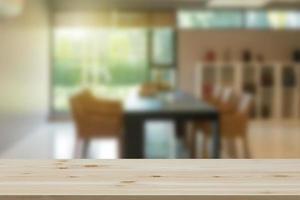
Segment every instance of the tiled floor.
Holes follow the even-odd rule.
[[[50,158],[63,159],[73,158],[73,154],[75,139],[75,132],[72,123],[61,122],[63,123],[53,123],[46,125],[38,132],[30,134],[26,137],[12,145],[11,147],[0,153],[0,158],[6,158],[13,159],[17,158],[36,159],[46,159]],[[257,121],[251,122],[249,133],[249,138],[251,154],[252,158],[300,158],[300,121],[292,120],[281,122],[275,121]],[[157,123],[150,125],[147,129],[147,155],[151,158],[162,158],[166,157],[171,158],[175,158],[178,153],[176,150],[184,148],[174,148],[179,145],[174,139],[174,129],[172,123],[168,122],[163,123]],[[117,158],[118,146],[116,141],[112,139],[113,140],[96,140],[92,141],[89,152],[89,158],[113,159]],[[180,157],[187,157],[187,152],[181,152]]]

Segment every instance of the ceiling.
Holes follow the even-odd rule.
[[[205,7],[211,7],[230,8],[266,8],[270,7],[277,8],[285,8],[283,7],[290,8],[299,8],[300,6],[300,0],[207,0],[206,3]]]
[[[58,10],[63,9],[63,10],[70,9],[72,10],[77,9],[81,10],[88,9],[102,9],[107,7],[122,8],[147,8],[151,9],[164,8],[207,8],[230,9],[264,8],[277,8],[300,9],[300,0],[49,0],[52,4],[54,9]]]
[[[269,6],[274,7],[281,7],[296,8],[300,8],[300,0],[271,0],[269,4]]]

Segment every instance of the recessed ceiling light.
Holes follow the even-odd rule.
[[[267,4],[271,2],[271,0],[209,0],[207,5],[208,7],[223,8],[258,8],[266,6]]]

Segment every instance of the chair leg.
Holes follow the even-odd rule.
[[[228,146],[228,153],[231,158],[237,158],[237,146],[235,138],[236,139],[235,137],[230,137],[232,138],[227,138]]]
[[[191,136],[193,133],[194,129],[192,123],[187,123],[187,130],[184,134],[184,141],[186,146],[188,147],[192,146],[191,145],[192,140],[191,142]]]
[[[118,143],[118,159],[122,159],[123,157],[123,150],[124,140],[122,136],[117,139]]]
[[[195,145],[196,147],[195,140],[195,135],[197,131],[192,123],[187,125],[187,130],[184,135],[184,143],[188,149],[190,153],[190,158],[195,158]]]
[[[74,158],[77,159],[87,158],[88,157],[88,153],[90,141],[89,139],[77,138],[76,137],[74,152]]]
[[[190,133],[190,146],[189,144],[191,154],[191,158],[196,158],[198,157],[197,153],[198,141],[198,133],[197,129],[193,128],[191,132]],[[207,133],[202,133],[203,138],[202,139],[202,145],[201,143],[202,151],[202,157],[205,158],[209,158],[208,146],[209,144],[209,135],[208,137]]]
[[[89,155],[87,154],[89,154],[90,140],[88,139],[84,139],[83,142],[82,154],[82,158],[87,159]]]
[[[209,150],[208,145],[209,147],[209,135],[208,137],[207,133],[203,133],[202,135],[203,135],[202,152],[203,159],[204,157],[205,159],[209,157],[208,154],[209,156],[208,148]]]
[[[249,142],[247,136],[248,135],[244,135],[242,138],[243,149],[244,157],[248,159],[252,158],[251,157],[250,149],[249,146]]]
[[[195,129],[193,129],[190,135],[190,146],[189,144],[191,153],[191,158],[195,158],[197,157],[196,153],[197,155],[197,130]]]
[[[84,139],[77,137],[75,141],[75,144],[73,152],[73,157],[76,159],[81,159],[82,157],[83,140]]]

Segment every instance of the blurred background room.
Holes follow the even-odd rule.
[[[87,158],[104,159],[131,158],[279,158],[300,158],[300,0],[294,0],[138,0],[0,0],[0,158],[55,159]]]

